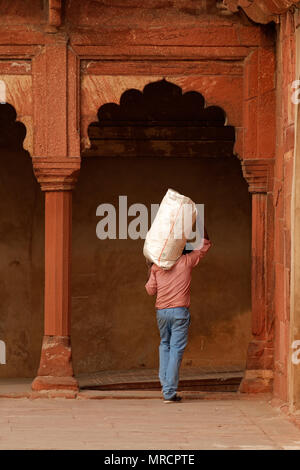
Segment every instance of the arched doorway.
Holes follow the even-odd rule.
[[[90,149],[84,153],[80,176],[74,194],[73,227],[73,303],[72,342],[75,373],[80,374],[102,370],[147,370],[157,367],[157,348],[158,340],[152,302],[144,293],[145,271],[142,253],[143,240],[97,240],[95,232],[97,222],[96,209],[101,202],[110,203],[117,207],[119,195],[127,195],[128,206],[137,202],[146,204],[159,203],[167,189],[171,187],[193,198],[196,202],[205,204],[207,226],[215,243],[215,249],[194,273],[192,292],[192,326],[189,344],[184,357],[183,368],[189,370],[240,371],[245,368],[247,349],[251,333],[251,201],[246,183],[243,179],[239,160],[232,154],[235,137],[234,127],[227,125],[224,111],[216,106],[205,107],[203,95],[196,92],[183,93],[180,87],[165,80],[147,84],[142,92],[136,89],[128,90],[122,94],[119,105],[111,102],[100,107],[98,114],[99,120],[89,126]]]
[[[43,243],[43,199],[39,186],[33,173],[31,158],[28,152],[24,150],[23,143],[26,133],[25,125],[18,120],[15,109],[11,104],[0,104],[0,147],[1,151],[0,166],[0,231],[1,235],[0,252],[0,293],[1,297],[0,316],[0,338],[6,345],[6,363],[0,366],[0,377],[33,377],[36,373],[40,357],[43,323],[44,241]]]

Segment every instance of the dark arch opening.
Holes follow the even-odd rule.
[[[180,122],[184,125],[192,121],[196,121],[200,122],[205,126],[223,126],[225,122],[225,115],[222,109],[216,106],[210,106],[206,108],[204,98],[200,93],[193,91],[182,93],[182,88],[164,79],[159,81],[147,84],[142,91],[135,89],[126,90],[121,96],[119,105],[114,103],[108,103],[101,106],[98,112],[98,119],[100,124],[111,121],[117,122],[132,121],[142,124],[144,121],[155,123],[155,122],[164,121]]]
[[[35,376],[39,363],[42,337],[43,333],[43,313],[44,245],[43,238],[44,222],[44,211],[42,194],[33,172],[30,154],[22,147],[27,132],[24,124],[17,120],[17,112],[11,104],[0,104],[0,255],[0,295],[1,299],[0,310],[0,339],[6,342],[6,364],[0,367],[0,377],[26,377],[31,378]]]
[[[157,347],[159,342],[152,299],[147,297],[144,288],[146,274],[142,250],[144,240],[97,240],[96,235],[96,207],[102,203],[109,203],[118,208],[118,195],[128,195],[128,206],[137,202],[144,203],[150,211],[150,203],[159,203],[169,186],[189,196],[196,202],[205,204],[207,227],[215,247],[193,273],[191,302],[192,324],[189,343],[182,362],[185,371],[202,370],[236,371],[244,369],[247,349],[251,334],[250,266],[251,254],[251,201],[247,185],[242,175],[240,162],[233,154],[235,127],[227,125],[225,112],[218,106],[205,106],[204,97],[196,91],[183,93],[180,87],[165,80],[147,84],[143,91],[131,89],[122,94],[120,104],[108,103],[99,108],[98,121],[91,123],[88,130],[91,147],[84,152],[80,177],[74,192],[73,213],[73,307],[72,340],[75,373],[81,375],[80,384],[84,384],[84,374],[109,370],[156,369],[158,361]],[[92,378],[101,382],[103,373]]]
[[[222,108],[215,106],[205,107],[204,97],[199,93],[193,90],[182,94],[182,89],[178,86],[165,80],[161,80],[146,85],[143,90],[129,89],[122,94],[119,105],[115,103],[106,103],[99,108],[98,115],[98,121],[90,124],[88,130],[91,146],[84,154],[84,156],[118,156],[122,155],[138,157],[153,156],[161,156],[183,157],[190,156],[213,157],[232,156],[235,137],[234,126],[225,125],[226,116]],[[187,140],[190,146],[186,146]]]

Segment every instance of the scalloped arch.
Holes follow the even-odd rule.
[[[202,127],[212,125],[217,126],[224,126],[226,121],[226,115],[223,109],[218,106],[211,106],[205,107],[205,99],[201,93],[194,91],[190,91],[183,93],[180,87],[164,79],[158,81],[147,84],[142,91],[133,88],[127,90],[121,95],[119,104],[113,103],[107,103],[101,106],[98,111],[98,117],[99,123],[107,121],[112,121],[116,122],[125,121],[155,122],[166,121],[194,121],[201,122]]]

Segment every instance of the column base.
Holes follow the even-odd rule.
[[[272,341],[253,339],[249,344],[247,354],[247,359],[245,375],[240,385],[239,390],[242,393],[270,393],[273,389],[273,364],[274,350]]]
[[[239,389],[240,393],[256,394],[257,393],[268,393],[272,392],[273,388],[273,370],[246,370],[245,375],[241,382]]]
[[[65,390],[79,391],[78,382],[74,376],[72,364],[72,358],[70,336],[44,336],[43,340],[40,363],[38,373],[32,384],[32,390],[36,391]]]
[[[248,345],[247,355],[246,370],[273,370],[274,348],[272,341],[254,339]]]
[[[32,390],[37,392],[58,390],[65,391],[78,391],[79,389],[77,380],[73,377],[65,377],[43,376],[37,376],[32,383]]]

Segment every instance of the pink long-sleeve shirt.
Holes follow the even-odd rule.
[[[146,289],[149,295],[153,295],[157,294],[156,303],[155,305],[156,309],[160,309],[180,307],[190,307],[190,287],[192,270],[205,255],[211,246],[211,242],[205,238],[201,250],[195,250],[185,255],[181,256],[170,270],[165,270],[154,264],[152,265],[149,279],[145,286]]]

